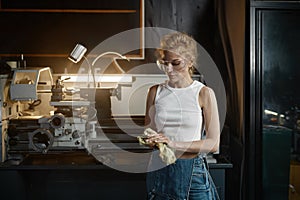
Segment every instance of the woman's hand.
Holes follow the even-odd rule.
[[[148,137],[146,140],[147,143],[153,144],[153,146],[157,144],[157,143],[161,143],[166,144],[170,147],[172,147],[170,148],[174,147],[174,142],[169,139],[168,137],[161,133],[159,133]]]

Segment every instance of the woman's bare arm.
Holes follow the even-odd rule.
[[[152,128],[154,130],[156,129],[155,126],[154,118],[155,114],[155,98],[158,85],[153,85],[155,86],[150,87],[147,96],[146,104],[145,119],[145,126],[148,127]]]

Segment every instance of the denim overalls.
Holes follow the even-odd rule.
[[[215,186],[209,173],[207,169],[206,163],[201,155],[191,159],[179,159],[173,164],[169,165],[157,170],[153,171],[147,173],[147,199],[150,200],[216,200],[220,200]],[[152,159],[152,165],[157,165],[158,160],[154,161]]]

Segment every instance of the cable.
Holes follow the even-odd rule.
[[[34,100],[32,103],[28,103],[29,107],[28,106],[28,110],[34,110],[35,107],[41,104],[42,101],[40,99],[36,99],[38,100]]]

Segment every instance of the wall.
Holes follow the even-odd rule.
[[[104,40],[112,36],[128,29],[139,28],[142,24],[142,1],[138,0],[131,1],[113,0],[115,1],[103,0],[99,0],[91,1],[87,4],[80,0],[76,0],[72,1],[68,0],[49,0],[37,2],[33,0],[24,1],[20,0],[2,0],[0,7],[0,23],[2,27],[0,33],[0,57],[5,60],[19,60],[22,53],[29,67],[51,66],[54,73],[63,73],[66,71],[76,73],[79,65],[72,64],[67,58],[76,43],[80,43],[87,47],[89,52]]]
[[[230,159],[233,165],[233,169],[230,172],[229,178],[227,180],[230,184],[228,189],[227,198],[232,199],[242,199],[242,183],[244,179],[244,175],[245,151],[244,119],[244,87],[245,89],[244,78],[245,63],[246,43],[245,33],[246,27],[246,0],[238,1],[228,0],[226,1],[219,1],[220,5],[219,7],[220,29],[222,33],[222,41],[224,45],[227,67],[229,66],[230,75],[229,79],[231,83],[227,85],[231,88],[231,90],[228,97],[232,99],[229,103],[229,109],[228,120],[233,122],[230,128]]]
[[[240,111],[239,119],[243,119],[243,107],[244,95],[243,97],[244,91],[244,72],[245,50],[245,33],[246,13],[245,15],[246,8],[246,4],[245,0],[240,1],[228,0],[225,5],[226,19],[228,30],[229,39],[231,44],[234,69],[236,75],[237,89],[238,106]],[[243,120],[239,120],[239,133],[241,134],[243,131]],[[239,137],[243,137],[240,134]]]

